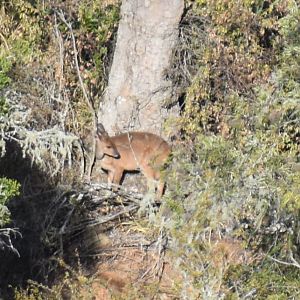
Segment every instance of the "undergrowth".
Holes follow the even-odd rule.
[[[74,210],[75,205],[67,195],[73,184],[78,186],[84,174],[84,156],[80,138],[90,129],[92,112],[87,106],[82,87],[80,88],[78,73],[82,76],[84,85],[94,108],[97,109],[100,97],[104,89],[111,57],[114,35],[117,27],[119,6],[118,1],[101,2],[97,1],[44,1],[10,0],[1,2],[0,7],[0,167],[0,253],[1,260],[0,283],[0,298],[5,297],[12,298],[14,287],[18,290],[15,297],[33,299],[47,298],[46,293],[57,299],[59,292],[37,283],[47,281],[56,265],[50,258],[59,252],[59,229],[66,220],[62,220],[66,213]],[[77,300],[75,284],[81,277],[73,272],[72,279],[64,278],[65,284]],[[69,30],[60,16],[64,17],[73,30]],[[72,36],[79,55],[75,58]],[[79,60],[79,71],[75,66],[75,59]],[[65,194],[61,203],[56,203]],[[26,288],[29,277],[31,282]]]
[[[243,299],[247,297],[254,299],[297,299],[299,287],[299,242],[297,237],[299,228],[299,190],[300,176],[299,163],[300,139],[299,124],[300,119],[299,92],[299,37],[297,24],[299,20],[299,6],[293,1],[276,2],[268,1],[261,2],[245,1],[238,3],[231,1],[196,1],[182,22],[181,39],[174,53],[174,60],[185,58],[193,64],[183,66],[185,71],[171,70],[174,82],[181,88],[188,84],[185,90],[183,112],[180,118],[185,139],[184,145],[176,147],[173,153],[174,158],[170,168],[166,171],[169,190],[164,199],[165,203],[161,219],[172,240],[170,251],[180,266],[184,278],[179,292],[183,299]],[[219,241],[229,241],[229,254],[220,246]],[[216,268],[216,253],[222,253],[222,264]],[[235,243],[239,244],[241,254],[236,256]]]
[[[146,232],[153,236],[163,231],[168,242],[165,248],[180,273],[180,280],[174,286],[178,299],[297,299],[300,290],[299,281],[300,257],[299,253],[300,165],[300,113],[299,6],[296,1],[240,1],[198,0],[186,2],[186,10],[179,27],[179,41],[174,50],[172,68],[165,73],[173,80],[175,94],[181,99],[181,115],[176,119],[179,139],[174,141],[172,159],[164,173],[168,185],[160,210],[155,216],[152,212]],[[74,299],[88,299],[93,293],[93,278],[86,275],[81,268],[68,267],[63,261],[53,262],[53,257],[62,253],[62,228],[75,221],[68,218],[80,204],[72,202],[70,191],[81,182],[83,157],[78,137],[86,135],[91,125],[92,113],[86,102],[83,90],[78,81],[78,71],[82,78],[93,108],[97,110],[108,76],[119,18],[119,1],[83,1],[34,1],[19,0],[2,2],[0,13],[0,149],[1,153],[0,204],[0,247],[2,243],[1,232],[5,233],[6,256],[2,263],[1,278],[10,280],[9,267],[20,277],[12,279],[16,299],[59,299],[63,297]],[[143,297],[147,294],[155,295],[158,288],[155,284],[140,289],[137,283],[128,295]],[[20,255],[29,258],[20,269],[8,250],[14,249],[14,242],[19,246]],[[72,33],[77,44],[79,67],[76,71]],[[13,237],[15,226],[24,233],[23,240]],[[52,279],[56,266],[61,266],[59,282]],[[0,285],[0,294],[13,295],[7,284],[4,290]],[[76,219],[91,217],[76,210]],[[71,32],[59,16],[63,15],[72,28]]]

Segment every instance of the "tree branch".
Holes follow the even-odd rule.
[[[70,32],[72,40],[74,53],[74,57],[76,69],[81,88],[84,96],[85,101],[92,115],[92,119],[93,123],[92,125],[94,130],[95,130],[97,122],[97,115],[94,108],[92,103],[88,95],[81,75],[79,66],[78,57],[78,52],[77,50],[75,37],[73,31],[71,24],[67,22],[64,15],[61,10],[60,12],[56,11],[57,14],[63,23],[66,25]],[[93,139],[92,142],[92,153],[91,153],[87,155],[89,159],[89,164],[87,168],[87,178],[89,182],[91,177],[92,169],[95,156],[95,139]]]

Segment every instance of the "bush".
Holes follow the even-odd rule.
[[[10,83],[11,79],[9,78],[8,73],[11,69],[12,65],[10,61],[4,57],[1,57],[1,54],[0,56],[0,90],[6,86],[6,85]]]
[[[10,221],[10,213],[7,207],[7,204],[9,200],[13,197],[17,196],[20,194],[19,189],[20,189],[20,185],[17,181],[3,177],[1,178],[0,179],[0,227],[2,227]]]
[[[296,296],[298,272],[292,260],[299,261],[299,242],[297,238],[299,227],[299,186],[300,182],[299,155],[300,146],[299,133],[300,108],[299,103],[299,34],[294,24],[299,24],[299,7],[292,1],[279,2],[265,1],[259,5],[251,1],[197,1],[181,24],[188,34],[183,41],[189,41],[189,45],[200,45],[200,48],[185,52],[184,48],[177,48],[177,55],[181,54],[196,58],[196,65],[190,66],[190,84],[185,90],[184,108],[180,119],[186,141],[184,146],[175,148],[173,161],[167,173],[169,192],[165,197],[164,224],[172,239],[172,253],[181,267],[184,280],[181,286],[181,297],[188,299],[218,299],[227,296],[231,299],[244,296],[254,288],[258,297],[272,296],[289,297]],[[243,262],[230,260],[230,255],[224,254],[221,265],[216,266],[214,245],[225,239],[238,242],[250,259]],[[277,284],[276,288],[267,280],[275,268],[287,276],[282,281],[280,276],[272,277]],[[241,272],[237,277],[228,271],[235,265]],[[289,268],[277,261],[288,263]],[[202,30],[202,35],[192,35]],[[272,260],[262,260],[270,256]],[[191,23],[199,29],[194,30]],[[202,38],[202,43],[195,39]],[[286,286],[291,287],[285,291]]]

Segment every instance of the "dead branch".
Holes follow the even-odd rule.
[[[60,68],[59,73],[59,79],[58,96],[58,100],[56,101],[62,102],[61,100],[62,94],[61,96],[64,86],[64,58],[65,54],[63,39],[58,25],[56,15],[55,16],[55,20],[54,31],[57,41],[59,48],[59,64]],[[64,97],[66,98],[64,102],[66,102],[65,105],[64,110],[62,114],[61,122],[64,129],[64,127],[65,121],[69,110],[70,104],[69,106],[70,102],[69,97]]]
[[[4,43],[7,51],[9,51],[9,47],[6,39],[2,33],[0,31],[0,36]]]
[[[76,40],[73,32],[72,25],[68,22],[66,20],[64,15],[62,11],[58,12],[58,10],[56,13],[64,24],[66,25],[70,32],[72,40],[74,53],[74,57],[76,69],[79,81],[84,97],[86,103],[89,108],[90,112],[92,115],[92,126],[94,130],[96,127],[97,120],[97,116],[95,110],[91,101],[88,95],[81,75],[80,70],[78,59],[78,53],[76,45]],[[95,156],[95,141],[93,138],[92,143],[92,151],[91,153],[87,155],[89,159],[89,164],[87,168],[87,179],[89,183],[90,181],[93,164]]]
[[[101,183],[96,184],[86,184],[73,190],[60,194],[50,207],[48,209],[44,227],[45,234],[48,235],[48,240],[57,241],[60,250],[58,251],[62,256],[63,252],[63,243],[64,237],[70,237],[74,238],[84,232],[87,228],[110,223],[137,211],[139,207],[140,200],[142,199],[142,195],[131,191],[127,191],[124,187]],[[76,213],[82,210],[83,206],[87,216],[76,220]],[[109,212],[105,212],[99,208],[103,207],[109,203],[111,209]],[[62,224],[53,233],[50,228],[57,227],[56,223]]]
[[[290,253],[290,258],[291,262],[288,262],[277,259],[273,257],[269,256],[267,257],[274,261],[280,264],[290,266],[296,267],[296,268],[300,269],[300,263],[294,258],[292,253]]]
[[[20,255],[18,251],[13,245],[12,241],[12,237],[15,238],[18,236],[22,238],[22,234],[19,232],[17,228],[2,228],[4,229],[0,229],[0,250],[6,248],[7,248],[19,257],[20,257]]]

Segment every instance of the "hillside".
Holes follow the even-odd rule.
[[[169,2],[126,0],[121,1],[73,0],[7,0],[0,3],[0,299],[279,299],[299,299],[300,279],[300,7],[297,1],[173,0]],[[107,184],[107,174],[101,170],[100,161],[95,159],[95,132],[97,122],[103,122],[111,135],[130,130],[153,132],[164,137],[172,148],[172,154],[160,172],[167,186],[163,197],[158,200],[141,173],[126,174],[121,187]]]

